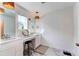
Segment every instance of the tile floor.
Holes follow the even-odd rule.
[[[33,56],[57,56],[55,52],[52,48],[48,48],[45,54],[44,55],[37,53],[33,53],[32,57]]]
[[[37,53],[33,53],[32,57],[33,56],[66,56],[68,55],[64,55],[62,50],[57,49],[53,48],[48,48],[44,55]],[[75,56],[73,53],[72,56]]]

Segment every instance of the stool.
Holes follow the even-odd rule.
[[[24,50],[23,54],[25,55],[25,48],[27,43],[27,51],[28,49],[27,53],[28,51],[28,56],[30,56],[30,48],[33,52],[34,50],[34,46],[32,41],[34,40],[29,40],[31,41],[26,41],[24,44]],[[30,47],[30,43],[32,46],[33,47]]]

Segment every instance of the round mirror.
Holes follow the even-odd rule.
[[[22,32],[22,33],[24,36],[28,36],[29,35],[29,31],[26,29],[25,28]]]

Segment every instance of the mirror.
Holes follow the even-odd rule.
[[[28,29],[28,21],[27,17],[19,15],[18,16],[18,29],[21,30]]]
[[[7,9],[8,8],[3,8],[4,10],[4,14],[0,14],[0,21],[1,19],[0,24],[0,37],[3,36],[7,36],[5,37],[10,36],[15,36],[15,33],[17,35],[19,33],[22,33],[26,36],[28,33],[29,30],[29,33],[35,33],[35,23],[34,19],[28,20],[29,16],[27,15],[29,15],[29,11],[24,9],[24,8],[21,7],[17,4],[15,4],[15,8],[16,6],[15,10]],[[4,25],[1,24],[2,22],[3,24]],[[27,34],[25,34],[26,31]],[[24,30],[23,32],[21,31]],[[28,17],[28,18],[27,19],[27,17]],[[1,28],[2,28],[2,29],[1,30]],[[20,29],[20,32],[19,31]]]
[[[34,34],[35,32],[35,20],[31,18],[27,18],[26,16],[18,15],[18,21],[17,22],[18,24],[18,36],[22,36],[23,35],[24,36],[28,36]],[[22,35],[19,35],[19,34],[23,34]],[[30,20],[29,21],[29,19],[30,19]]]
[[[15,35],[16,29],[16,14],[13,10],[5,9],[4,8],[5,12],[2,14],[0,14],[0,19],[2,23],[3,21],[3,25],[1,29],[5,30],[0,34],[3,34],[7,36],[11,36]]]
[[[35,28],[36,24],[35,19],[31,18],[32,19],[28,21],[29,26],[29,30],[30,34],[36,33],[35,32]]]
[[[21,33],[19,33],[21,36],[23,35],[23,36],[28,36],[29,35],[29,30],[28,30],[28,18],[24,16],[21,15],[18,15],[18,19],[17,20],[19,20],[17,21],[17,25],[18,25],[18,31],[20,31]],[[21,34],[23,34],[21,35]]]

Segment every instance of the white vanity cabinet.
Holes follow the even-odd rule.
[[[32,38],[35,38],[35,42],[34,45],[35,43],[35,48],[37,48],[41,43],[41,35],[35,35],[33,36],[28,37],[24,38],[26,37],[22,38],[16,38],[18,39],[14,38],[16,39],[10,39],[8,42],[7,39],[4,43],[0,42],[0,56],[23,56],[23,51],[24,50],[23,46],[24,48],[23,44],[26,40],[27,41],[34,39]],[[10,40],[11,40],[11,41],[10,42]],[[7,41],[7,42],[6,43],[6,41]]]
[[[35,38],[35,48],[37,48],[41,43],[41,35],[36,35]]]
[[[18,40],[20,41],[16,42],[15,46],[16,56],[23,56],[23,40]]]
[[[22,56],[23,54],[23,44],[22,40],[18,40],[20,39],[9,42],[1,44],[0,45],[0,56]]]
[[[10,48],[6,48],[2,50],[0,50],[0,56],[15,56],[15,49],[12,47],[8,47]]]

